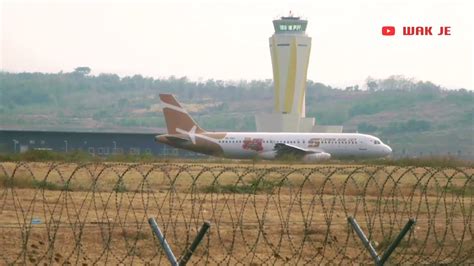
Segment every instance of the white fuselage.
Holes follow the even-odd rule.
[[[333,158],[351,157],[358,158],[383,157],[389,155],[392,151],[390,147],[382,143],[378,138],[369,135],[354,133],[294,133],[280,132],[276,133],[250,132],[209,132],[201,128],[190,116],[173,95],[169,94],[160,94],[160,98],[163,104],[163,111],[168,131],[168,134],[156,135],[155,141],[179,148],[210,155],[231,158],[251,159],[258,157],[264,159],[276,159],[288,156],[294,156],[307,162],[311,162]]]
[[[225,137],[217,141],[222,148],[224,157],[231,158],[254,158],[257,156],[267,159],[273,159],[274,155],[274,148],[276,143],[282,143],[309,150],[315,150],[330,154],[332,158],[351,157],[372,158],[388,156],[392,151],[390,147],[383,143],[378,138],[369,135],[354,133],[283,133],[227,132]]]

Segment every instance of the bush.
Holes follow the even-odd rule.
[[[24,153],[8,154],[0,155],[0,161],[18,161],[41,162],[52,161],[75,162],[81,163],[82,162],[95,162],[100,161],[123,162],[150,162],[159,161],[163,158],[156,157],[151,154],[132,155],[128,154],[121,154],[113,155],[106,157],[101,157],[92,155],[86,152],[77,150],[67,153],[63,153],[45,150],[30,150]]]
[[[421,120],[416,120],[412,119],[405,122],[391,122],[388,126],[388,127],[383,129],[383,132],[387,134],[395,133],[414,132],[420,132],[427,131],[431,129],[431,124],[429,121]]]
[[[359,124],[358,123],[357,131],[361,133],[371,133],[375,132],[378,128],[377,126],[364,122],[363,122]]]
[[[88,153],[83,151],[74,151],[67,153],[61,153],[48,150],[30,150],[23,153],[8,154],[4,155],[0,155],[0,161],[22,161],[37,162],[54,161],[77,162],[86,162],[97,161],[99,158],[95,157]]]
[[[51,190],[55,191],[59,190],[66,191],[64,190],[70,191],[71,189],[66,184],[64,185],[57,184],[46,180],[38,180],[31,178],[23,176],[15,176],[14,178],[10,178],[6,176],[2,175],[0,178],[0,186],[3,187],[27,188],[41,189],[46,190]]]

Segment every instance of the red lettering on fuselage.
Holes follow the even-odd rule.
[[[315,148],[320,146],[320,142],[321,142],[320,138],[313,138],[309,140],[308,143],[308,147],[311,148]]]

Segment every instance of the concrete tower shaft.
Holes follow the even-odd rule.
[[[315,118],[305,116],[305,97],[307,85],[307,75],[311,46],[311,38],[306,33],[307,21],[291,15],[289,16],[274,20],[273,24],[275,32],[269,39],[269,43],[272,61],[274,84],[274,109],[272,113],[266,113],[256,114],[255,119],[257,131],[264,132],[342,132],[342,126],[319,126],[315,125]]]
[[[307,74],[311,45],[311,38],[307,36],[305,32],[307,24],[307,20],[302,20],[298,17],[289,16],[273,21],[275,32],[269,39],[273,71],[274,85],[274,112],[277,113],[297,115],[299,117],[305,117],[305,98]]]

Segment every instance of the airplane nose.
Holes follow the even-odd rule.
[[[390,146],[386,145],[385,146],[385,151],[386,155],[390,155],[392,152],[392,150]]]

